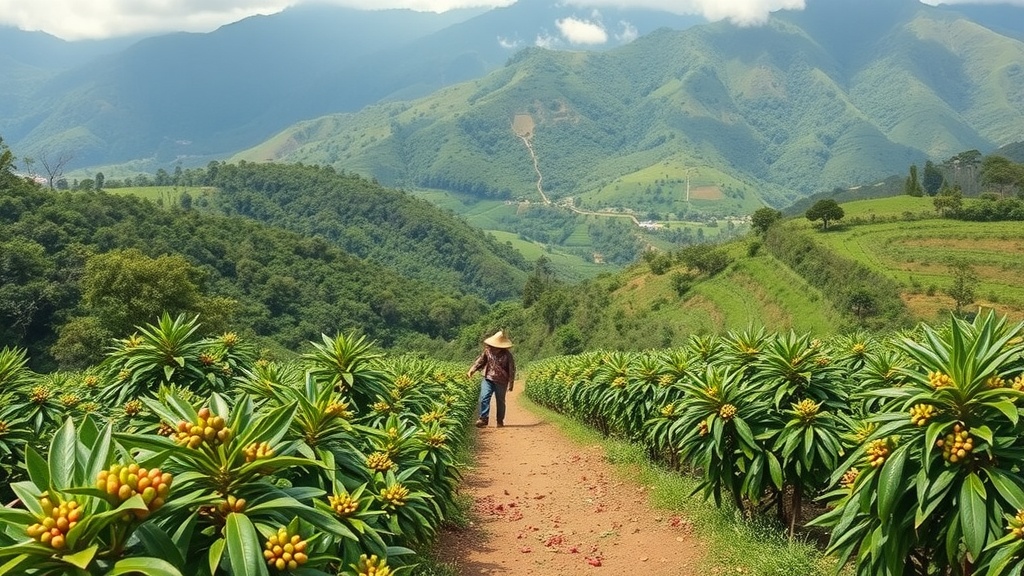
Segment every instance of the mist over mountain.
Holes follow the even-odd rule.
[[[536,184],[528,153],[510,127],[515,117],[530,117],[532,143],[549,195],[607,204],[614,191],[646,178],[658,185],[651,173],[660,165],[691,166],[710,184],[732,189],[736,196],[756,194],[776,206],[821,189],[860,183],[906,170],[907,164],[945,158],[967,149],[989,150],[1017,140],[1024,131],[1024,42],[982,26],[959,10],[924,5],[912,0],[812,0],[804,11],[779,12],[763,27],[739,27],[721,22],[678,31],[660,30],[607,53],[582,53],[533,49],[522,51],[507,66],[483,78],[409,103],[373,106],[356,115],[335,115],[300,124],[239,157],[327,163],[369,173],[393,185],[434,187],[496,197],[529,197]],[[1003,12],[1024,18],[1023,8],[1004,7]]]
[[[456,10],[439,14],[406,10],[365,11],[322,5],[295,7],[274,15],[252,17],[208,33],[179,33],[144,39],[118,52],[86,61],[59,74],[30,75],[38,51],[16,39],[0,37],[0,51],[11,59],[0,59],[0,86],[8,86],[9,104],[0,109],[0,132],[11,146],[28,156],[44,150],[73,150],[75,167],[141,161],[150,171],[179,161],[194,166],[253,145],[297,121],[335,112],[356,111],[379,100],[424,96],[443,86],[477,77],[500,66],[520,47],[540,43],[554,47],[597,49],[623,44],[660,26],[688,26],[702,19],[644,10],[584,10],[539,0],[524,0],[512,6],[490,10]],[[559,29],[558,21],[606,31],[603,43],[573,44],[574,34]],[[61,49],[82,43],[57,43]]]

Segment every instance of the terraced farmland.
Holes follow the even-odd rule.
[[[818,240],[827,244],[839,254],[861,262],[900,283],[905,289],[903,297],[914,316],[923,319],[936,319],[942,312],[953,308],[953,301],[945,292],[951,282],[949,263],[954,257],[969,261],[979,278],[976,293],[979,305],[992,308],[1015,319],[1024,318],[1024,288],[1018,280],[1024,269],[1024,235],[1020,222],[977,223],[938,219],[907,222],[903,221],[852,227],[816,236]]]

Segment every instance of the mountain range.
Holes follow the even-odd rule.
[[[227,158],[318,163],[361,173],[393,186],[443,189],[475,197],[537,199],[538,179],[549,200],[569,198],[582,208],[625,207],[680,215],[693,205],[676,193],[693,183],[709,200],[701,209],[722,213],[742,213],[763,202],[779,206],[813,192],[904,172],[909,163],[945,158],[969,148],[987,151],[1021,140],[1024,129],[1024,8],[1011,6],[927,6],[915,0],[809,0],[805,10],[775,12],[764,26],[745,27],[652,11],[577,8],[546,0],[522,0],[506,8],[433,14],[403,10],[363,11],[323,6],[293,8],[272,16],[252,17],[205,34],[170,34],[119,45],[112,41],[89,44],[91,51],[60,50],[34,33],[7,30],[0,34],[0,97],[0,135],[22,156],[73,150],[72,167],[128,172]],[[601,26],[605,42],[575,45],[559,24],[569,19]],[[35,58],[25,44],[45,41],[56,56]]]

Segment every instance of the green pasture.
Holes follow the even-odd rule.
[[[159,202],[166,206],[178,204],[182,195],[186,192],[192,197],[193,202],[204,197],[208,198],[216,192],[216,188],[210,187],[157,186],[149,186],[145,187],[104,188],[105,192],[113,194],[128,195],[150,200],[154,202]]]
[[[540,243],[521,239],[517,234],[495,230],[487,231],[500,242],[510,242],[528,261],[533,262],[543,256],[547,258],[560,277],[574,281],[591,278],[603,272],[607,272],[614,269],[608,265],[596,264],[573,254],[566,253]]]

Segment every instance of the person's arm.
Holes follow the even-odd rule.
[[[508,359],[508,371],[509,377],[508,386],[508,390],[511,391],[513,390],[516,373],[516,367],[514,359],[510,352]]]
[[[467,377],[472,377],[474,373],[483,368],[486,363],[486,353],[482,353],[474,362],[470,368],[467,373]]]

